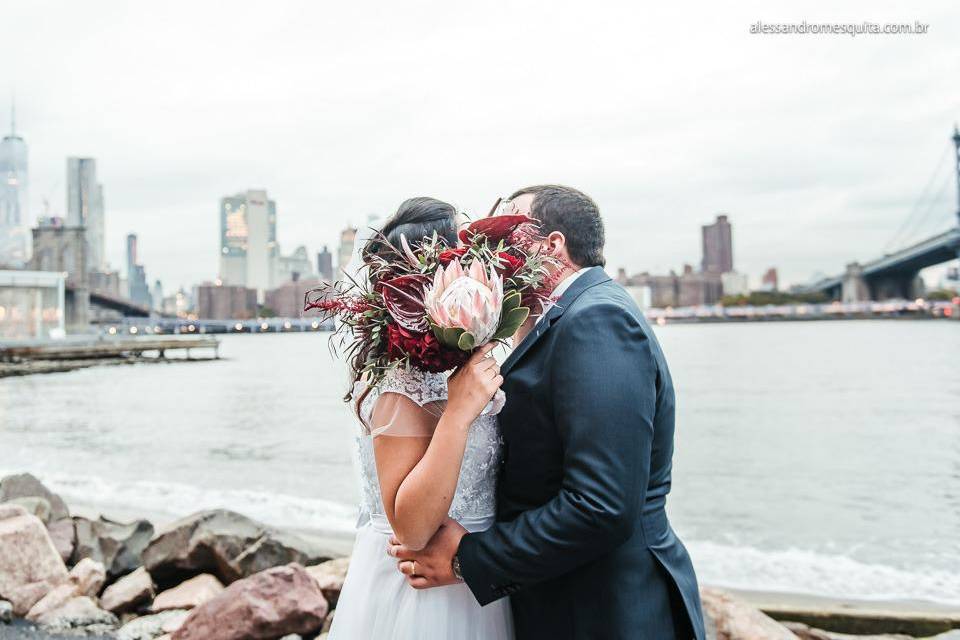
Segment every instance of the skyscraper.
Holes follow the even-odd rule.
[[[96,159],[71,157],[67,161],[67,227],[85,227],[88,250],[87,266],[90,271],[105,269],[104,222],[104,202],[103,187],[97,180]]]
[[[333,270],[332,255],[327,246],[325,245],[322,251],[317,254],[317,268],[320,278],[325,281],[330,282],[333,280]]]
[[[732,228],[726,215],[718,215],[714,224],[702,226],[703,249],[702,272],[720,274],[733,271]]]
[[[32,240],[29,229],[32,222],[29,218],[27,193],[28,181],[28,159],[27,146],[23,138],[16,133],[15,107],[11,105],[10,133],[0,141],[0,266],[6,265],[16,267],[23,267],[30,258]]]
[[[338,278],[342,277],[344,271],[353,258],[354,249],[358,230],[353,227],[348,227],[341,232],[338,256],[338,270],[336,276]]]
[[[268,198],[266,190],[248,190],[243,193],[222,198],[220,204],[221,239],[220,280],[225,284],[242,286],[258,290],[261,300],[264,291],[273,287],[275,283],[278,252],[276,238],[276,203]]]

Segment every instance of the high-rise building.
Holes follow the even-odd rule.
[[[274,281],[275,286],[294,280],[301,279],[301,280],[312,279],[314,276],[313,264],[309,257],[306,247],[301,245],[295,249],[293,253],[287,256],[281,255],[277,261],[277,268]]]
[[[761,289],[765,291],[779,291],[778,272],[775,267],[771,267],[763,274]]]
[[[164,298],[162,284],[160,280],[155,280],[151,293],[151,308],[155,310],[162,310],[162,303]]]
[[[732,229],[727,216],[722,214],[717,216],[715,224],[702,226],[703,249],[702,272],[720,274],[729,272],[733,270]]]
[[[276,240],[276,203],[268,198],[265,190],[248,190],[244,193],[222,198],[220,204],[221,240],[221,254],[219,279],[225,284],[248,287],[257,290],[262,299],[263,292],[272,287],[276,278],[278,252]]]
[[[353,227],[348,227],[342,231],[341,230],[339,249],[338,253],[337,278],[341,277],[353,258],[354,251],[358,230]]]
[[[320,278],[327,282],[331,282],[333,279],[333,270],[332,255],[327,246],[325,245],[322,251],[317,254],[317,270]]]
[[[81,227],[85,229],[88,252],[87,269],[92,270],[105,270],[105,246],[104,242],[105,222],[103,185],[97,181],[96,159],[72,157],[67,159],[67,225],[71,227]]]
[[[135,266],[138,262],[138,242],[137,235],[133,233],[127,234],[126,245],[126,267],[127,279],[129,280]]]
[[[197,287],[196,298],[197,310],[200,318],[209,319],[233,319],[240,320],[256,318],[258,309],[257,290],[241,286],[219,285],[206,283]]]
[[[15,109],[11,104],[10,133],[0,140],[0,266],[23,267],[29,259],[32,245],[32,238],[29,230],[32,222],[29,217],[27,192],[28,184],[28,150],[24,139],[16,132]]]

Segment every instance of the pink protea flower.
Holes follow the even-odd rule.
[[[466,272],[458,260],[453,260],[444,268],[437,268],[432,285],[426,289],[424,300],[427,313],[436,334],[446,344],[469,350],[487,343],[494,338],[500,322],[504,296],[502,278],[492,266],[486,271],[481,260],[474,260]]]

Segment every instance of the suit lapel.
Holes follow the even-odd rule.
[[[551,327],[563,314],[568,307],[586,290],[610,279],[601,267],[592,267],[577,278],[563,294],[559,300],[549,309],[546,315],[536,325],[533,330],[513,351],[505,361],[501,368],[501,374],[505,376],[522,357]]]

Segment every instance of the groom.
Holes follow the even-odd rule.
[[[675,397],[669,370],[656,338],[632,298],[603,272],[604,228],[597,206],[588,196],[572,188],[552,185],[523,188],[510,197],[513,210],[538,219],[545,249],[565,263],[551,305],[502,366],[507,402],[499,417],[504,447],[499,483],[497,523],[486,531],[470,534],[450,519],[423,550],[416,553],[391,540],[390,551],[414,588],[431,588],[464,580],[481,605],[510,595],[518,640],[600,639],[701,640],[705,637],[696,577],[689,556],[668,522],[664,506],[670,487],[674,433]]]

